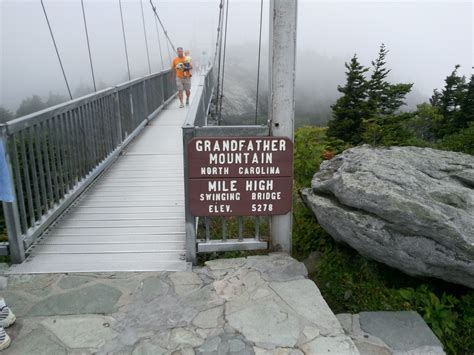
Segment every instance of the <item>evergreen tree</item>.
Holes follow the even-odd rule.
[[[450,113],[458,111],[460,107],[461,102],[464,96],[464,92],[466,88],[466,79],[464,76],[460,77],[457,73],[457,69],[461,66],[458,64],[450,75],[446,77],[445,82],[445,86],[441,93],[440,102],[440,107],[441,111],[445,116],[449,116]]]
[[[430,100],[431,104],[439,109],[444,118],[444,120],[437,125],[436,130],[437,137],[440,137],[457,132],[461,128],[467,127],[467,121],[465,121],[461,112],[461,108],[463,104],[468,91],[468,87],[465,76],[459,76],[457,72],[460,66],[461,65],[457,64],[451,74],[445,78],[445,85],[441,92],[435,89],[433,95]]]
[[[434,107],[440,108],[441,106],[441,100],[442,94],[437,90],[439,89],[435,89],[434,88],[433,93],[432,97],[429,100],[431,105]]]
[[[383,43],[382,43],[380,47],[378,56],[376,60],[371,62],[373,67],[373,70],[368,85],[368,105],[372,116],[387,115],[393,115],[404,103],[406,95],[410,92],[413,85],[412,83],[404,84],[405,83],[392,84],[388,82],[387,77],[391,70],[386,68],[386,56],[389,52]]]
[[[417,104],[417,109],[414,113],[412,119],[408,121],[407,125],[414,134],[416,138],[426,141],[430,142],[434,142],[434,127],[442,121],[443,117],[438,108],[428,103],[423,103],[418,105]]]
[[[12,112],[1,106],[0,107],[0,124],[3,123],[4,123],[15,118],[15,116]]]
[[[42,100],[38,95],[32,95],[34,96],[23,99],[19,107],[16,112],[16,116],[19,117],[35,112],[39,111],[45,108],[45,105]]]
[[[331,107],[333,111],[333,119],[328,124],[328,136],[335,137],[351,143],[356,144],[361,141],[362,123],[363,119],[367,117],[369,112],[367,101],[367,97],[368,83],[364,74],[369,70],[360,64],[355,54],[349,63],[345,63],[347,80],[345,86],[338,86],[338,91],[344,94]]]
[[[386,67],[386,57],[389,52],[383,43],[380,47],[377,59],[371,62],[373,69],[368,84],[368,97],[367,102],[369,113],[363,121],[363,129],[362,138],[364,142],[374,145],[383,144],[383,142],[393,141],[393,139],[386,140],[386,136],[396,137],[393,132],[399,128],[401,134],[403,125],[399,124],[395,124],[398,116],[396,113],[404,103],[406,95],[410,92],[413,84],[403,84],[405,83],[391,84],[388,80],[388,76],[391,70]],[[401,137],[407,136],[404,131]]]
[[[389,84],[384,99],[381,104],[381,108],[382,114],[387,115],[393,115],[399,110],[401,106],[405,105],[405,100],[406,96],[411,90],[413,83],[399,83],[395,84]]]
[[[474,75],[471,75],[471,78],[467,86],[467,90],[466,91],[463,100],[462,98],[458,125],[464,128],[468,126],[472,122],[474,122]]]
[[[49,92],[49,94],[48,98],[45,103],[45,107],[49,107],[54,106],[60,104],[69,100],[67,97],[57,94],[53,94],[52,92]]]
[[[373,69],[370,79],[368,83],[368,106],[372,116],[376,116],[382,112],[382,104],[386,97],[387,91],[389,88],[389,83],[385,80],[390,72],[390,70],[385,67],[386,63],[385,58],[388,52],[384,44],[382,43],[379,50],[379,54],[376,60],[371,62]]]

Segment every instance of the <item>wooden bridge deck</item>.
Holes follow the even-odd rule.
[[[31,252],[26,261],[11,268],[10,273],[34,273],[81,272],[186,270],[187,266],[185,259],[185,238],[182,136],[181,128],[188,109],[178,108],[178,100],[175,99],[157,115],[122,153],[120,157],[80,196],[63,216],[32,247]]]

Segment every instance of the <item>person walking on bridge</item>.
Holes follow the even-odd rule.
[[[183,51],[183,47],[178,47],[177,52],[178,56],[173,60],[172,67],[176,73],[176,80],[178,91],[178,95],[180,102],[180,108],[184,108],[183,99],[183,89],[186,93],[186,105],[189,105],[190,92],[191,86],[191,74],[192,64],[190,60],[187,61]]]

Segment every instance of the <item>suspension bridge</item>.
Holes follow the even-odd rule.
[[[0,253],[12,257],[11,273],[29,273],[184,270],[196,262],[197,253],[235,250],[276,249],[289,251],[291,220],[286,216],[243,215],[217,218],[192,214],[189,206],[187,145],[196,137],[267,137],[271,135],[292,135],[292,120],[285,123],[293,114],[293,105],[286,105],[293,100],[295,42],[296,38],[296,6],[284,1],[271,11],[282,11],[273,21],[272,42],[289,44],[290,50],[274,45],[272,67],[274,87],[270,110],[273,120],[264,125],[234,126],[221,126],[225,71],[229,1],[220,0],[216,46],[213,65],[193,77],[191,103],[183,109],[178,108],[177,90],[174,70],[151,71],[142,0],[140,1],[148,63],[149,75],[135,79],[131,78],[121,1],[119,0],[124,50],[129,81],[117,86],[97,91],[85,9],[81,0],[84,28],[94,93],[83,97],[73,98],[44,1],[41,5],[61,71],[71,100],[62,104],[12,120],[0,126],[4,185],[2,198],[9,242],[0,245]],[[154,3],[150,0],[158,36],[159,24],[166,40],[166,46],[175,52],[175,48]],[[261,3],[257,83],[256,118],[258,114],[258,92],[260,65],[263,1]],[[207,123],[211,113],[218,124]],[[163,64],[162,44],[158,43]],[[288,83],[281,87],[282,80]]]

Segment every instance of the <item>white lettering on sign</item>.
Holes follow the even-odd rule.
[[[228,175],[229,173],[229,168],[227,167],[201,167],[201,175]]]
[[[238,170],[238,174],[241,175],[279,175],[280,173],[280,168],[277,166],[258,166],[256,167],[239,167]]]
[[[211,192],[220,192],[237,191],[237,180],[225,181],[218,180],[214,180],[212,181],[208,181],[208,191]]]
[[[232,212],[231,207],[231,205],[209,205],[208,207],[209,213],[228,213]]]
[[[229,139],[217,140],[212,143],[210,140],[202,139],[197,139],[195,142],[195,149],[199,152],[226,152],[247,151],[270,152],[284,152],[287,148],[285,139],[259,139],[255,140],[255,147],[253,142],[242,139]]]
[[[218,153],[209,153],[209,164],[227,164],[225,165],[234,164],[269,164],[273,164],[273,157],[272,153]]]
[[[252,200],[281,200],[281,193],[280,191],[278,192],[252,192],[251,197]]]
[[[246,183],[245,181],[246,185],[245,187],[246,191],[264,191],[273,190],[273,180],[247,180]]]
[[[273,206],[272,204],[268,204],[264,203],[262,204],[252,204],[251,207],[252,212],[258,212],[273,211]]]
[[[238,201],[242,198],[241,197],[240,193],[236,192],[238,193],[230,192],[232,193],[201,193],[199,199],[201,201]]]

